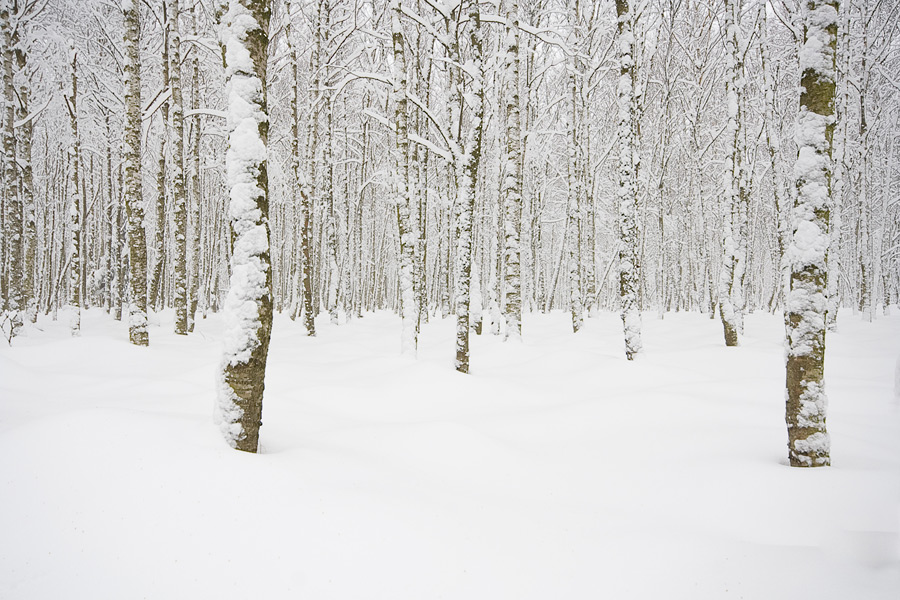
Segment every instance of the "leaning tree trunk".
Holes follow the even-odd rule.
[[[797,130],[798,156],[795,166],[797,194],[794,206],[793,236],[787,255],[791,276],[787,307],[786,416],[790,465],[798,468],[830,465],[830,441],[826,429],[827,400],[824,389],[827,272],[826,261],[829,233],[829,208],[831,203],[833,134],[835,128],[834,107],[836,74],[835,63],[839,0],[809,0],[804,9],[804,43],[800,53],[801,91]]]
[[[641,319],[638,292],[640,281],[640,264],[638,250],[639,240],[637,218],[638,184],[637,174],[639,157],[638,152],[638,135],[636,87],[634,29],[635,19],[627,0],[616,0],[618,20],[619,54],[620,70],[618,89],[619,186],[618,193],[619,217],[619,286],[622,308],[626,358],[631,361],[642,351],[641,330]]]
[[[269,0],[231,0],[226,13],[222,16],[229,97],[228,116],[229,139],[226,157],[233,245],[231,282],[224,310],[226,323],[225,345],[217,409],[217,420],[228,444],[242,451],[257,452],[261,422],[265,372],[272,322],[272,281],[269,244],[267,155],[268,115],[266,92],[266,68],[269,22],[271,11]]]

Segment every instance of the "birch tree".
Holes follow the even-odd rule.
[[[726,346],[737,346],[742,328],[743,294],[743,283],[746,261],[746,206],[747,200],[743,171],[741,146],[742,140],[741,90],[743,86],[743,65],[739,17],[739,0],[726,0],[724,18],[725,53],[726,57],[725,96],[727,115],[727,147],[725,160],[723,230],[723,263],[719,284],[719,304]]]
[[[141,151],[141,107],[140,46],[141,34],[139,6],[132,0],[123,0],[121,5],[125,21],[124,56],[125,119],[124,178],[123,196],[126,208],[130,271],[129,338],[132,344],[142,346],[149,345],[149,334],[147,328],[147,261],[140,159]]]
[[[468,94],[457,94],[460,101],[466,96],[471,99],[471,117],[464,147],[464,159],[459,177],[459,187],[457,223],[456,302],[457,331],[456,336],[456,370],[463,373],[469,373],[470,286],[472,277],[472,227],[483,131],[484,100],[483,45],[479,0],[470,0],[468,6],[469,39],[472,56],[463,73],[469,80]],[[461,92],[463,74],[456,79]],[[462,12],[462,3],[458,8]]]
[[[184,109],[181,72],[181,40],[179,20],[181,11],[179,0],[166,0],[168,5],[167,11],[168,21],[167,28],[169,32],[168,39],[170,46],[168,54],[170,60],[169,73],[169,83],[172,98],[171,109],[173,147],[172,152],[172,178],[173,182],[172,197],[174,213],[175,242],[174,257],[174,285],[175,333],[181,335],[188,334],[187,259],[187,206],[184,165]]]
[[[22,199],[18,192],[18,182],[15,129],[15,105],[13,75],[14,52],[13,45],[13,24],[9,0],[3,0],[0,4],[0,33],[2,48],[0,59],[2,66],[3,96],[2,132],[4,157],[3,164],[3,183],[4,201],[6,205],[6,235],[9,246],[9,271],[7,284],[8,310],[10,317],[10,337],[16,336],[23,323],[25,311],[24,276],[24,213]],[[1,266],[6,271],[6,264]]]
[[[503,156],[502,181],[501,195],[504,208],[504,248],[503,252],[505,280],[502,310],[506,321],[505,334],[507,339],[521,340],[522,285],[521,278],[521,251],[520,247],[522,204],[521,147],[519,76],[519,0],[506,0],[503,30],[503,95],[505,99],[505,133],[506,143]]]
[[[266,363],[272,324],[272,286],[268,218],[267,144],[269,127],[266,88],[268,31],[271,8],[268,0],[232,0],[220,9],[228,91],[228,149],[226,154],[232,236],[234,241],[230,287],[225,305],[226,334],[216,418],[227,443],[239,450],[256,453],[258,449]]]
[[[638,290],[640,278],[640,266],[638,254],[638,182],[637,171],[639,163],[637,105],[635,94],[636,77],[634,51],[635,44],[634,31],[635,18],[627,0],[616,0],[619,74],[617,91],[618,105],[618,138],[619,150],[618,191],[617,195],[620,244],[619,255],[619,290],[625,338],[625,352],[628,360],[632,360],[642,351],[640,306],[638,300]]]
[[[800,51],[801,91],[797,127],[798,156],[794,169],[797,191],[793,212],[793,233],[787,256],[791,272],[787,311],[786,416],[790,465],[797,467],[814,467],[830,465],[830,443],[826,428],[827,400],[824,387],[824,368],[827,301],[826,297],[829,209],[832,190],[832,154],[835,125],[836,49],[839,4],[837,0],[809,0],[804,7],[803,44]]]
[[[392,185],[394,189],[400,244],[400,309],[402,325],[401,342],[401,353],[415,358],[417,345],[417,332],[419,325],[419,304],[416,300],[414,284],[415,252],[415,240],[411,220],[411,197],[409,163],[410,154],[409,149],[407,101],[407,71],[404,35],[401,21],[402,7],[402,0],[391,0],[391,28],[393,51],[392,99],[394,106],[394,126],[396,138],[396,148],[393,154]]]
[[[69,70],[70,82],[69,93],[66,97],[66,104],[69,115],[70,125],[71,144],[68,149],[69,173],[68,177],[69,189],[69,225],[70,229],[69,250],[69,285],[68,308],[69,326],[73,336],[80,335],[81,318],[83,269],[82,240],[82,200],[79,183],[80,159],[80,145],[78,133],[78,93],[77,64],[78,54],[75,48],[74,40],[69,41]]]

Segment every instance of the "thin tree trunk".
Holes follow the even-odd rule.
[[[416,301],[414,276],[415,264],[415,237],[411,221],[411,199],[409,160],[410,154],[408,132],[407,91],[407,71],[404,36],[401,20],[401,0],[391,0],[391,24],[393,48],[393,56],[392,99],[394,107],[394,125],[396,137],[396,147],[393,153],[393,172],[392,176],[400,242],[400,311],[402,323],[401,342],[401,354],[415,358],[417,349],[417,332],[419,320],[419,307]]]
[[[519,35],[518,0],[507,0],[505,5],[503,83],[502,88],[505,100],[505,136],[506,140],[501,197],[504,209],[503,254],[505,281],[502,310],[506,322],[505,339],[521,340],[522,291],[520,238],[522,213],[521,136],[519,94]]]
[[[165,235],[167,216],[166,209],[168,186],[166,154],[168,150],[169,124],[169,101],[165,100],[161,107],[161,121],[160,154],[158,163],[157,184],[156,223],[154,242],[155,261],[150,283],[149,300],[156,310],[164,309],[164,285],[163,281],[166,257],[165,246]],[[167,2],[163,2],[162,7],[163,14],[162,67],[162,86],[164,91],[170,84],[169,35],[169,22],[167,16]]]
[[[69,50],[71,83],[70,94],[66,99],[70,120],[70,131],[72,144],[69,148],[69,161],[70,165],[69,180],[69,216],[70,220],[69,261],[69,272],[70,286],[68,299],[69,325],[73,336],[80,336],[80,328],[82,297],[83,259],[81,250],[82,202],[79,192],[80,147],[78,135],[77,104],[77,53],[74,47],[74,42],[71,42]]]
[[[188,334],[187,259],[187,209],[184,166],[184,113],[181,72],[180,31],[179,23],[180,13],[179,0],[167,0],[168,4],[170,56],[169,83],[172,93],[171,117],[173,130],[172,163],[174,226],[174,289],[175,333],[181,335]]]
[[[26,295],[24,285],[24,259],[23,244],[25,235],[23,203],[18,191],[18,181],[15,128],[15,89],[13,83],[13,38],[10,6],[4,2],[0,7],[0,35],[2,35],[2,71],[4,106],[2,121],[2,132],[4,157],[3,164],[3,173],[4,201],[6,205],[4,244],[9,244],[8,256],[9,268],[7,279],[7,308],[11,319],[9,336],[14,338],[23,324],[26,306]],[[5,261],[0,266],[3,271],[8,270]]]
[[[201,240],[201,208],[202,204],[200,175],[201,175],[200,151],[201,139],[201,118],[199,114],[194,117],[192,136],[190,160],[191,165],[190,176],[191,200],[190,211],[190,259],[188,279],[189,279],[188,331],[193,332],[195,324],[199,293],[199,283]],[[192,68],[192,78],[191,109],[196,110],[200,107],[199,72],[199,60],[195,52],[191,62]],[[197,13],[201,8],[198,2],[192,12],[192,34],[197,36]]]
[[[481,158],[484,108],[483,47],[479,5],[478,0],[470,0],[468,10],[471,50],[473,54],[471,72],[473,79],[469,96],[472,100],[472,118],[470,122],[465,154],[467,158],[462,167],[459,179],[459,190],[457,224],[456,303],[457,329],[456,338],[456,370],[463,373],[469,373],[469,316],[470,287],[472,271],[472,240],[473,218],[479,163]],[[462,86],[461,77],[457,77],[457,86]],[[457,93],[461,101],[461,88]]]
[[[622,307],[622,318],[624,329],[626,358],[631,361],[642,351],[640,307],[638,293],[640,282],[640,266],[638,250],[639,238],[637,219],[638,184],[637,173],[639,159],[637,138],[638,132],[637,115],[635,51],[634,34],[636,20],[627,0],[616,0],[618,28],[620,72],[618,90],[619,183],[618,195],[620,244],[619,255],[619,291]]]
[[[147,327],[147,249],[145,232],[140,159],[141,155],[141,128],[140,29],[139,6],[134,3],[123,3],[125,23],[125,63],[124,68],[125,86],[125,127],[123,196],[126,207],[130,273],[129,336],[131,344],[145,347],[150,343]]]

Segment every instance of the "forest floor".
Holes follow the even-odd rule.
[[[620,320],[609,312],[588,319],[584,331],[573,336],[566,314],[526,315],[524,344],[504,343],[490,334],[473,339],[471,376],[452,371],[454,322],[438,319],[422,327],[418,361],[399,357],[399,318],[378,313],[335,327],[322,317],[315,339],[303,336],[301,323],[277,316],[268,363],[260,456],[236,452],[225,445],[211,419],[221,338],[221,318],[202,319],[188,338],[173,335],[171,311],[152,317],[149,349],[129,346],[126,327],[97,309],[85,312],[82,337],[70,338],[63,323],[43,318],[0,356],[0,599],[161,599],[519,600],[622,599],[896,600],[900,591],[900,407],[893,388],[900,343],[900,316],[895,315],[866,324],[849,311],[841,313],[838,333],[828,333],[826,371],[833,467],[807,470],[788,468],[784,419],[783,327],[779,316],[748,314],[742,347],[724,348],[720,323],[700,314],[644,315],[645,356],[631,364],[624,359]]]

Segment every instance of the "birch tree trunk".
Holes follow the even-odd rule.
[[[790,465],[796,467],[815,467],[830,465],[830,443],[826,428],[827,399],[824,388],[826,286],[827,280],[826,257],[829,228],[829,208],[831,201],[833,136],[835,127],[834,108],[836,76],[835,62],[838,15],[838,0],[808,0],[804,7],[804,41],[800,52],[801,92],[797,128],[798,156],[794,169],[797,191],[793,214],[794,220],[793,235],[788,254],[791,276],[787,310],[786,417]]]
[[[229,99],[228,110],[228,148],[226,156],[232,237],[234,241],[230,287],[225,305],[225,348],[216,416],[226,442],[236,449],[254,453],[258,451],[266,364],[272,324],[272,282],[269,243],[268,208],[267,146],[269,125],[266,92],[266,76],[269,22],[271,11],[270,0],[230,0],[226,11],[222,17]]]
[[[837,82],[835,106],[836,122],[835,131],[832,182],[832,211],[830,217],[830,230],[827,262],[829,275],[827,282],[828,311],[826,316],[828,329],[834,332],[837,328],[837,315],[840,304],[840,279],[842,268],[840,258],[840,249],[842,217],[846,197],[852,197],[849,178],[850,172],[847,159],[848,149],[851,68],[850,63],[850,32],[851,24],[849,3],[845,2],[840,6],[836,61],[836,74]]]
[[[784,257],[790,235],[790,225],[785,203],[786,199],[781,189],[778,174],[778,154],[780,150],[780,143],[777,125],[774,115],[776,114],[775,101],[776,88],[774,80],[768,31],[768,20],[765,3],[761,3],[757,10],[760,35],[760,61],[763,78],[765,140],[767,153],[770,183],[772,190],[776,231],[779,280],[776,284],[778,303],[783,305],[786,296],[789,278]]]
[[[200,288],[199,284],[201,239],[201,170],[200,155],[201,133],[201,118],[199,114],[194,116],[192,135],[190,160],[191,164],[190,179],[191,196],[190,201],[190,248],[188,308],[188,331],[193,332],[194,328]],[[192,78],[191,109],[196,110],[200,108],[199,70],[199,60],[195,52],[191,62],[192,70]],[[201,8],[199,2],[192,11],[192,32],[194,36],[198,35],[197,26],[197,13]]]
[[[147,329],[147,261],[140,161],[141,151],[141,132],[140,29],[139,6],[132,0],[121,0],[125,23],[124,63],[125,113],[124,180],[123,193],[127,216],[130,276],[129,337],[132,344],[142,346],[149,345],[149,335]]]
[[[18,182],[15,128],[15,93],[13,81],[13,28],[11,10],[8,0],[4,0],[0,5],[0,32],[2,51],[1,55],[3,88],[2,141],[4,155],[3,166],[3,193],[6,206],[6,238],[3,242],[9,244],[9,269],[7,285],[8,302],[7,307],[10,317],[10,338],[15,337],[22,325],[25,312],[24,273],[24,255],[23,251],[24,233],[24,215],[22,199],[18,193]],[[7,264],[0,264],[0,269],[6,270]]]
[[[318,106],[321,101],[319,67],[322,41],[321,27],[317,25],[314,30],[314,42],[311,49],[310,66],[313,73],[311,86],[313,93],[311,112],[308,127],[304,160],[305,172],[301,187],[300,198],[301,204],[300,247],[302,270],[303,312],[303,320],[308,336],[315,336],[315,320],[316,310],[314,305],[312,236],[313,232],[313,211],[317,192],[315,180],[316,168],[316,147],[318,143]],[[297,77],[295,68],[294,77]],[[321,21],[317,18],[317,24]]]
[[[29,113],[29,85],[23,78],[16,91],[19,99],[17,113],[20,133],[16,136],[21,146],[16,154],[21,170],[21,202],[23,211],[24,231],[23,296],[25,315],[29,322],[35,322],[37,318],[36,268],[35,262],[37,242],[37,233],[35,217],[34,184],[32,162],[33,134],[33,119]],[[19,43],[18,27],[12,31],[11,39],[16,61],[17,70],[20,76],[25,74],[27,64],[26,53]]]
[[[639,240],[637,217],[638,189],[637,171],[639,160],[637,112],[638,108],[635,93],[636,80],[634,50],[635,46],[634,31],[635,19],[627,0],[616,0],[618,23],[617,27],[619,55],[618,117],[619,171],[618,202],[619,214],[619,293],[621,299],[626,358],[631,361],[642,351],[641,330],[641,318],[638,291],[640,283],[640,265],[638,251]]]
[[[83,264],[81,245],[82,211],[81,207],[82,201],[79,193],[80,147],[78,135],[77,104],[77,53],[74,46],[74,41],[70,41],[69,51],[71,87],[70,94],[66,99],[70,120],[70,132],[72,143],[68,150],[69,157],[69,223],[70,229],[69,252],[69,272],[70,286],[68,300],[69,326],[73,336],[80,335],[81,306],[82,302],[81,288]]]
[[[179,0],[167,0],[168,4],[170,57],[169,80],[172,96],[171,112],[173,133],[172,164],[174,224],[175,228],[174,285],[175,333],[181,335],[188,334],[187,259],[187,206],[184,167],[184,111],[181,79],[181,56],[180,45],[181,41],[179,21],[180,17],[180,9]]]
[[[470,287],[472,271],[472,226],[483,130],[484,103],[483,36],[481,28],[479,0],[470,0],[468,10],[472,59],[468,66],[471,88],[468,95],[471,100],[471,117],[465,147],[465,158],[459,178],[459,188],[457,224],[456,301],[457,328],[456,339],[456,370],[463,373],[469,373],[469,325]],[[462,86],[462,74],[457,79],[457,85]],[[464,98],[463,94],[459,92],[459,99]]]
[[[396,139],[396,147],[393,153],[393,182],[400,242],[400,309],[402,325],[401,340],[401,354],[415,358],[417,350],[417,332],[419,321],[419,305],[416,299],[414,280],[415,258],[415,233],[412,229],[409,162],[408,116],[407,107],[407,71],[404,36],[401,20],[401,0],[391,0],[391,24],[393,48],[393,58],[392,97],[394,108],[394,124]]]
[[[578,124],[580,119],[578,108],[578,67],[579,61],[576,55],[573,59],[568,79],[568,92],[570,107],[570,120],[568,124],[567,141],[568,159],[567,163],[568,169],[566,247],[570,304],[573,332],[577,333],[583,327],[583,302],[581,284],[581,206],[580,179],[578,171]],[[578,16],[576,11],[572,28],[577,31],[577,20]],[[575,41],[574,47],[578,49],[577,34],[573,33]]]
[[[164,307],[164,273],[166,257],[165,238],[166,223],[167,219],[166,206],[168,193],[167,162],[166,155],[168,151],[169,125],[169,114],[170,104],[169,100],[165,100],[160,107],[161,115],[161,123],[160,154],[158,164],[157,181],[156,224],[154,242],[154,248],[155,260],[150,282],[149,301],[158,310]],[[169,22],[167,16],[168,2],[163,2],[162,7],[163,16],[162,63],[162,86],[164,95],[170,84],[169,35]]]
[[[725,160],[723,224],[723,262],[719,284],[719,304],[726,346],[738,346],[741,327],[742,276],[744,265],[742,234],[743,193],[742,184],[740,143],[741,137],[741,122],[739,87],[742,76],[737,15],[737,0],[726,0],[725,5],[724,25],[726,72],[727,147]]]

